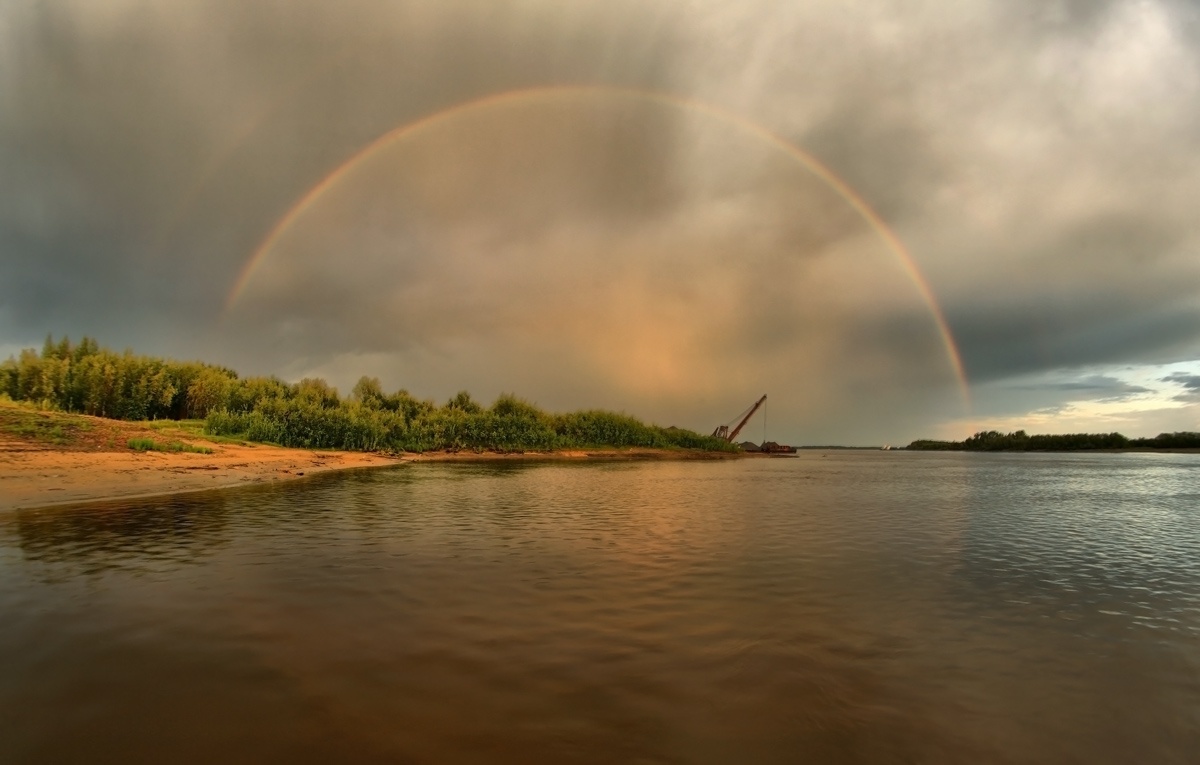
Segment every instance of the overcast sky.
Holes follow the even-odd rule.
[[[904,443],[916,437],[963,437],[983,427],[1034,432],[1121,431],[1131,436],[1200,429],[1200,14],[1191,2],[1048,0],[873,1],[679,0],[203,1],[9,0],[0,7],[0,357],[52,334],[89,335],[112,347],[227,364],[246,374],[325,377],[346,391],[362,373],[441,401],[463,387],[485,401],[510,390],[551,409],[601,407],[708,431],[767,392],[766,436],[795,443]],[[374,147],[287,220],[230,306],[230,294],[251,255],[307,193],[382,135],[450,108],[518,89],[526,93],[453,110]],[[774,134],[822,163],[875,211],[908,250],[939,308],[933,307],[889,241],[832,184],[766,134]],[[970,386],[965,396],[937,321],[942,311]]]

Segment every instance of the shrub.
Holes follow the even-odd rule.
[[[624,414],[596,410],[552,415],[511,394],[503,394],[486,410],[465,391],[458,392],[441,407],[401,390],[388,396],[376,378],[362,377],[346,400],[324,380],[309,378],[292,385],[274,378],[240,378],[231,369],[198,362],[181,362],[112,351],[85,337],[80,343],[48,337],[40,354],[32,348],[0,364],[0,395],[46,408],[120,419],[142,420],[204,418],[207,434],[306,448],[425,451],[442,449],[541,450],[572,446],[669,447],[733,450],[733,445],[688,431],[655,427]],[[134,438],[129,447],[149,450],[165,446]]]
[[[128,448],[140,452],[151,451],[211,454],[213,450],[207,447],[197,446],[180,442],[158,442],[148,438],[134,438],[127,442]]]

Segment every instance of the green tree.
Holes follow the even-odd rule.
[[[446,409],[461,411],[468,414],[476,414],[482,411],[482,407],[474,401],[467,391],[463,390],[454,395],[445,405]]]

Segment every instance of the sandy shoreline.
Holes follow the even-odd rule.
[[[400,460],[367,453],[328,452],[260,446],[212,445],[213,454],[118,451],[74,451],[16,447],[0,442],[0,511],[105,500],[180,493],[293,479],[335,470],[396,465]]]
[[[728,459],[738,455],[647,449],[506,453],[462,451],[390,456],[358,452],[318,451],[267,446],[210,444],[213,453],[60,450],[0,441],[0,511],[23,509],[181,493],[296,479],[330,471],[391,466],[406,463],[464,463],[526,461],[606,461]]]
[[[7,404],[0,407],[0,511],[189,492],[290,480],[336,470],[383,467],[412,462],[464,463],[498,461],[604,461],[726,459],[740,456],[735,454],[659,449],[601,449],[546,452],[505,453],[468,451],[394,455],[287,448],[204,437],[198,423],[137,423],[35,410]],[[153,441],[164,447],[172,443],[206,451],[137,451],[129,447],[133,439]]]

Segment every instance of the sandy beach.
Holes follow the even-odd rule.
[[[334,470],[381,467],[409,462],[582,461],[721,459],[736,455],[644,449],[508,453],[462,451],[390,456],[368,453],[293,449],[262,445],[207,445],[214,453],[107,451],[82,451],[45,448],[0,439],[0,511],[195,491],[300,478]]]
[[[647,449],[510,453],[442,452],[393,456],[354,452],[317,451],[258,445],[250,446],[212,445],[213,454],[153,452],[90,452],[37,448],[0,440],[0,511],[113,499],[129,498],[195,491],[300,478],[334,470],[388,466],[408,462],[446,462],[535,461],[719,459],[735,456]]]
[[[291,479],[333,470],[394,465],[401,460],[368,453],[330,452],[282,448],[267,446],[211,445],[213,454],[121,451],[77,451],[32,447],[19,442],[0,441],[0,511],[72,503],[186,492]]]
[[[0,406],[0,511],[93,501],[195,491],[293,479],[333,470],[394,465],[401,460],[376,454],[295,449],[205,438],[200,423],[131,422],[37,410],[8,403]],[[150,441],[166,449],[175,444],[195,451],[137,451],[128,444],[135,439]]]

